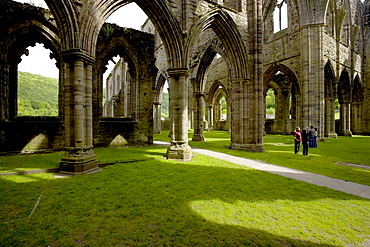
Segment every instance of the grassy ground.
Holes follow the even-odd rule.
[[[117,162],[127,160],[136,160],[136,162],[108,166],[98,173],[71,177],[57,178],[50,174],[36,174],[21,176],[0,176],[0,246],[258,246],[360,246],[370,239],[370,201],[326,188],[243,167],[201,155],[195,155],[192,161],[186,162],[169,161],[163,158],[167,147],[152,146],[150,147],[95,149],[100,162]],[[272,151],[274,159],[281,160],[277,154],[281,153],[294,159],[307,161],[316,157],[327,158],[324,153],[319,154],[312,151],[310,157],[295,156],[290,145],[291,138],[267,136],[265,140],[267,152],[263,154],[249,154],[263,156]],[[208,133],[214,136],[212,141],[209,135],[207,144],[190,142],[191,146],[206,145],[212,149],[228,150],[223,146],[227,141],[223,133]],[[330,142],[320,143],[316,152],[323,151],[332,145],[341,146],[341,138],[324,148]],[[341,161],[347,161],[342,154],[338,148],[337,152]],[[165,139],[166,134],[156,136],[156,139]],[[28,158],[34,156],[22,156]]]
[[[259,160],[282,166],[315,173],[335,178],[341,179],[366,185],[370,185],[370,169],[365,169],[343,165],[340,164],[347,163],[362,164],[370,167],[369,151],[370,149],[370,136],[339,137],[338,139],[328,139],[324,142],[318,142],[318,148],[310,148],[308,157],[301,155],[294,155],[293,137],[285,135],[268,135],[264,137],[264,144],[266,151],[265,153],[251,153],[243,151],[229,150],[230,142],[230,136],[227,132],[221,131],[215,131],[213,132],[205,132],[206,142],[189,142],[190,146],[212,150],[250,159]],[[156,134],[154,139],[166,141],[169,141],[168,132],[161,134]],[[191,140],[192,132],[189,132],[189,140]]]

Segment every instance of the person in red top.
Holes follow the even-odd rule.
[[[300,129],[301,128],[297,127],[295,132],[293,133],[294,139],[294,153],[297,154],[298,154],[300,148],[300,144],[302,140],[302,136],[300,130]]]

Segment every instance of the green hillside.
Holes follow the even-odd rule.
[[[59,84],[58,79],[51,78],[25,72],[18,71],[18,116],[58,116],[58,92]],[[162,93],[162,117],[168,118],[168,93]],[[105,93],[106,89],[104,87],[103,96],[103,103],[104,103],[106,95]]]
[[[169,97],[168,93],[163,92],[162,94],[162,98],[161,113],[161,117],[164,118],[168,118],[169,116]]]
[[[58,116],[58,79],[50,78],[39,75],[18,71],[18,116]]]

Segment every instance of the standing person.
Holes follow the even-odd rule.
[[[315,148],[319,147],[317,145],[317,141],[318,131],[317,130],[319,129],[315,128],[314,129],[314,135],[313,146],[311,147]]]
[[[297,154],[298,154],[300,148],[300,144],[302,140],[301,131],[300,133],[300,129],[301,128],[297,127],[295,132],[293,133],[294,139],[294,153]]]
[[[304,128],[302,131],[301,137],[302,135],[302,137],[301,141],[302,139],[303,154],[304,156],[308,156],[308,152],[309,140],[307,131]]]
[[[314,135],[315,131],[312,125],[310,126],[310,130],[309,128],[307,135],[308,133],[309,143],[309,147],[310,147],[312,148],[314,144]]]

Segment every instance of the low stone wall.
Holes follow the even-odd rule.
[[[57,117],[17,117],[10,121],[0,122],[0,152],[15,151],[31,152],[50,149],[55,150],[62,150],[65,146],[61,138],[62,134],[61,129],[62,123],[61,118]]]

